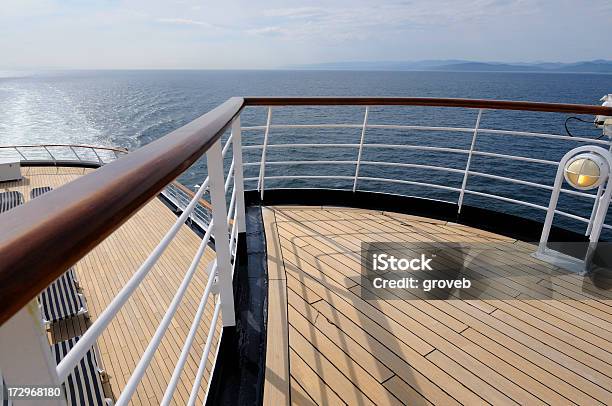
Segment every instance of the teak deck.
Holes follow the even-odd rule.
[[[145,350],[178,287],[202,239],[187,227],[182,227],[174,240],[129,300],[97,341],[103,366],[109,377],[104,390],[111,396],[120,393]],[[75,266],[80,287],[86,299],[92,322],[110,302],[162,238],[176,220],[176,216],[158,199],[153,199],[133,217],[80,261]],[[193,319],[206,283],[205,267],[214,256],[213,250],[208,249],[180,305],[178,310],[132,400],[132,404],[159,404],[172,374]],[[0,182],[0,191],[17,190],[22,193],[26,202],[30,199],[30,189],[48,185],[55,189],[86,173],[92,169],[60,167],[22,167],[24,178],[21,182]],[[204,347],[214,306],[210,298],[207,307],[173,399],[176,405],[186,404]],[[50,332],[51,341],[60,340],[82,333],[90,323],[82,318],[57,323]],[[197,403],[202,404],[215,354],[212,350],[199,392]],[[213,348],[215,348],[221,330],[218,322]]]
[[[515,300],[364,300],[359,296],[360,271],[360,242],[365,241],[500,241],[517,246],[521,255],[511,257],[501,250],[486,259],[490,263],[519,263],[528,275],[524,289],[538,289],[538,272],[552,267],[531,257],[535,246],[476,229],[430,219],[384,212],[324,207],[276,207],[263,208],[268,252],[269,306],[265,405],[294,404],[408,404],[412,405],[493,404],[610,404],[612,400],[612,305],[609,292],[589,295],[581,277],[564,274],[554,280],[556,293],[553,300],[525,300],[520,293]]]

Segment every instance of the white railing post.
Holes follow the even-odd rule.
[[[25,155],[16,147],[14,147],[14,150],[22,157],[24,161],[27,161],[27,159]]]
[[[73,147],[74,146],[69,146],[70,149],[73,153],[79,162],[81,162],[81,160],[79,156]]]
[[[46,146],[43,146],[44,149],[48,154],[51,158],[53,162],[56,162],[56,158],[54,156],[48,149]]]
[[[260,162],[260,169],[257,190],[260,191],[260,198],[263,199],[264,191],[265,166],[266,155],[267,149],[268,139],[271,121],[272,112],[272,108],[268,106],[268,111],[266,124],[263,144],[261,157]]]
[[[470,148],[468,154],[466,165],[458,202],[458,213],[460,213],[462,207],[469,171],[472,157],[475,146],[476,140],[481,119],[483,111],[483,109],[479,109],[479,110],[474,130]]]
[[[33,386],[60,387],[59,380],[56,371],[56,364],[51,353],[46,331],[42,324],[42,319],[37,301],[33,300],[13,316],[0,327],[0,342],[2,346],[0,353],[0,361],[3,377],[8,387]],[[60,399],[45,399],[43,404],[54,405],[66,405],[64,397]],[[18,404],[41,404],[41,400],[22,400]]]
[[[360,141],[357,162],[355,172],[353,190],[354,193],[356,190],[358,179],[363,148],[365,136],[367,125],[369,106],[366,106],[363,123]]]
[[[227,223],[227,210],[224,183],[224,175],[221,142],[217,140],[206,153],[209,179],[209,190],[212,208],[212,231],[215,241],[215,250],[217,257],[217,273],[220,296],[223,327],[234,326],[235,322],[233,293],[232,276],[232,269],[230,259],[230,245]]]
[[[590,236],[591,233],[593,228],[593,223],[599,206],[603,191],[604,187],[602,183],[598,188],[595,198],[590,217],[588,223],[587,228],[585,232],[585,236]],[[612,153],[612,146],[611,144],[608,150]]]
[[[232,147],[234,167],[234,190],[236,202],[236,213],[234,221],[237,221],[238,233],[242,233],[246,232],[245,213],[244,188],[243,171],[242,143],[241,142],[241,123],[240,116],[237,116],[232,123]]]
[[[603,191],[604,187],[602,183],[598,188],[594,201],[591,214],[588,222],[586,231],[585,232],[585,236],[589,236],[590,235],[593,228],[593,224],[599,205]]]
[[[102,166],[103,162],[101,158],[96,151],[94,147],[90,148],[97,158],[99,163],[100,163]]]

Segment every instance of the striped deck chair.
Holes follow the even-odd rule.
[[[10,191],[6,192],[0,192],[0,213],[7,211],[16,207],[24,203],[24,199],[22,193],[15,191]]]
[[[71,317],[77,316],[82,314],[88,317],[88,313],[85,304],[84,298],[77,290],[74,278],[74,271],[71,269],[63,274],[52,283],[39,295],[39,300],[43,321],[47,326],[51,323]]]
[[[33,199],[38,197],[54,189],[51,188],[53,187],[45,186],[43,187],[39,187],[33,188],[30,192],[30,199]]]
[[[102,384],[101,375],[104,372],[99,368],[97,359],[93,348],[90,348],[75,368],[68,376],[66,380],[62,385],[67,399],[67,404],[77,406],[99,405],[101,406],[112,405],[112,401],[105,397]],[[74,346],[80,337],[75,337],[70,339],[56,343],[51,348],[53,356],[58,364]]]

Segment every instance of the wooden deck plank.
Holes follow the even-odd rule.
[[[375,403],[379,405],[388,404],[395,404],[399,403],[397,398],[392,395],[383,387],[381,383],[370,374],[361,365],[346,354],[346,352],[332,341],[311,323],[294,308],[290,306],[288,314],[289,314],[290,325],[294,328],[315,348],[318,353],[324,357],[332,364],[356,387],[366,394]],[[301,354],[303,349],[296,342],[292,342],[292,347]]]
[[[317,373],[292,349],[290,349],[291,377],[292,381],[296,381],[318,405],[347,405],[322,378],[321,379]]]
[[[290,403],[290,381],[289,358],[289,338],[287,332],[288,315],[287,315],[286,280],[269,280],[268,293],[268,309],[267,342],[264,390],[264,405],[286,405]]]
[[[375,404],[368,396],[365,392],[369,388],[360,388],[356,386],[324,356],[318,350],[315,346],[293,327],[289,324],[289,338],[292,350],[299,354],[302,359],[310,366],[314,366],[313,371],[329,386],[349,405],[371,405]]]
[[[288,405],[291,401],[291,395],[289,361],[289,340],[287,330],[287,317],[286,278],[281,249],[276,226],[275,212],[265,207],[262,211],[266,241],[267,251],[268,285],[268,311],[267,334],[267,344],[263,403],[270,406],[281,405]]]
[[[296,379],[291,379],[291,404],[301,406],[317,406],[317,405],[307,392],[303,389]]]

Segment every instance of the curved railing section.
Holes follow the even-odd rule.
[[[187,360],[193,354],[192,347],[207,303],[214,296],[211,322],[194,377],[188,404],[195,402],[212,348],[212,340],[218,319],[224,327],[235,324],[232,279],[237,257],[238,234],[245,232],[244,180],[263,195],[273,182],[344,182],[348,191],[368,190],[368,183],[416,187],[416,191],[435,190],[453,194],[459,211],[469,196],[538,209],[545,207],[517,196],[503,196],[489,190],[476,188],[476,179],[488,179],[547,192],[552,188],[542,181],[477,169],[475,162],[478,158],[497,159],[522,165],[535,164],[554,169],[557,164],[554,160],[505,151],[480,148],[483,137],[490,136],[597,144],[610,148],[610,141],[584,137],[569,137],[541,132],[505,130],[485,127],[482,114],[491,110],[512,110],[612,116],[612,108],[578,105],[456,99],[402,98],[233,98],[192,122],[137,150],[116,159],[124,151],[107,148],[62,145],[1,147],[27,163],[42,160],[58,164],[65,159],[85,163],[97,163],[100,168],[0,216],[0,335],[2,374],[10,385],[26,384],[36,376],[38,384],[56,386],[66,379],[127,302],[183,226],[190,220],[197,223],[204,232],[200,244],[142,355],[118,397],[118,406],[129,403],[152,360],[201,262],[209,241],[214,238],[215,259],[206,267],[208,281],[182,347],[175,352],[179,355],[161,402],[165,405],[170,404]],[[179,210],[178,218],[105,309],[101,310],[84,334],[58,365],[52,364],[47,339],[41,332],[40,313],[36,304],[37,295],[160,193]],[[439,126],[378,121],[375,109],[389,106],[468,108],[475,111],[474,124]],[[273,111],[282,106],[337,106],[341,108],[363,108],[356,120],[343,123],[319,123],[272,122]],[[404,138],[371,138],[374,131],[408,134],[415,131],[431,134],[463,134],[468,146],[456,145],[449,136],[438,137],[438,144],[427,145]],[[308,136],[299,141],[276,138],[290,131],[320,129],[337,134],[345,130],[357,132],[353,141],[343,138],[333,141],[322,135]],[[194,180],[200,185],[194,192],[174,181],[205,154],[207,175]],[[244,106],[266,106],[265,125],[241,125],[241,119],[250,120],[253,115]],[[460,165],[451,166],[448,159],[433,159],[429,162],[415,161],[414,157],[428,157],[439,153],[461,157]],[[564,194],[593,202],[601,191],[593,194],[564,189]],[[589,212],[579,215],[560,210],[560,215],[589,225]],[[31,346],[18,359],[11,347]],[[309,150],[314,157],[304,158],[299,149]],[[328,154],[334,147],[343,150],[338,156]],[[429,174],[425,180],[415,175],[417,170]],[[446,175],[456,176],[455,184],[447,183]],[[368,174],[368,168],[378,168],[378,175]],[[231,126],[231,133],[223,143],[222,136]],[[371,151],[381,152],[378,159],[371,158]],[[310,170],[313,166],[328,168],[317,172]],[[101,152],[115,156],[107,161]],[[245,178],[242,170],[255,173]]]
[[[111,147],[97,146],[77,144],[42,144],[38,145],[20,145],[0,146],[0,159],[13,160],[19,160],[23,164],[27,165],[34,164],[49,164],[58,165],[75,164],[89,166],[101,166],[115,160],[128,152],[126,149]]]
[[[588,106],[502,101],[418,98],[404,104],[401,99],[350,98],[344,99],[314,98],[247,98],[247,105],[265,107],[265,124],[245,126],[241,129],[249,134],[245,139],[257,139],[255,143],[245,146],[245,166],[247,187],[258,190],[263,198],[265,189],[290,185],[298,180],[303,186],[330,188],[330,180],[333,188],[379,192],[383,190],[380,185],[392,185],[385,190],[397,194],[406,194],[392,186],[412,186],[410,196],[432,198],[440,195],[427,192],[433,190],[448,192],[441,199],[456,204],[459,213],[467,197],[480,197],[483,205],[502,204],[525,207],[542,213],[543,218],[548,207],[543,194],[551,191],[558,162],[548,157],[540,157],[528,150],[522,154],[507,152],[511,145],[527,145],[532,140],[549,142],[561,155],[577,144],[595,144],[612,150],[610,139],[565,135],[539,132],[498,129],[486,127],[483,121],[483,112],[490,118],[499,110],[512,110],[580,114],[600,114],[609,109]],[[379,122],[371,110],[376,107],[379,116],[384,107],[396,105],[465,108],[473,110],[473,126],[440,126],[407,124],[387,124]],[[273,117],[283,110],[303,106],[341,106],[354,108],[355,104],[364,106],[360,118],[353,114],[355,123],[297,123],[273,121]],[[580,214],[562,210],[555,211],[561,217],[583,225],[587,236],[590,231],[594,216],[593,203],[601,196],[602,188],[593,194],[565,188],[561,192],[582,201],[579,207]],[[434,143],[427,145],[411,142],[413,134],[427,134]],[[539,173],[521,177],[518,169],[523,163],[537,169]],[[513,186],[518,186],[521,192],[509,196],[496,193],[504,183],[511,192]],[[330,141],[323,135],[325,131],[348,135]],[[500,165],[475,165],[475,160],[496,162]],[[298,132],[319,133],[316,137],[298,136]],[[326,115],[322,109],[312,116],[319,120]],[[506,161],[512,163],[509,170],[501,173]],[[308,113],[300,115],[301,121],[309,120]],[[500,142],[494,143],[484,137],[496,137]],[[542,198],[536,201],[531,197],[539,192]],[[392,134],[397,135],[394,142],[387,141]],[[548,152],[547,147],[540,144],[541,152]],[[463,142],[463,147],[459,146],[457,133]],[[604,224],[605,229],[612,229],[611,224]],[[312,142],[291,142],[296,139]],[[382,155],[384,160],[371,158]],[[496,188],[487,187],[494,181]],[[370,135],[373,130],[378,132],[377,136]],[[275,186],[268,186],[271,181],[276,181]],[[488,148],[479,148],[483,142]],[[285,114],[285,120],[293,115]]]

